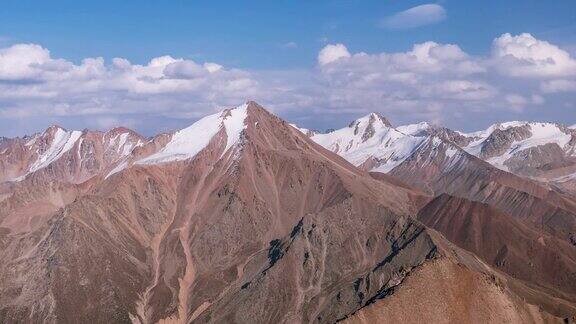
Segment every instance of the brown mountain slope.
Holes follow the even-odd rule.
[[[154,323],[163,318],[186,321],[215,312],[221,316],[248,316],[257,300],[283,306],[260,316],[265,322],[272,313],[280,318],[339,318],[359,307],[362,300],[370,298],[387,282],[394,271],[412,268],[433,255],[434,245],[422,227],[408,217],[417,210],[411,202],[413,192],[371,178],[335,155],[314,144],[280,120],[253,105],[247,119],[242,145],[223,153],[227,134],[219,133],[202,152],[190,161],[152,165],[135,165],[100,182],[94,181],[88,189],[66,202],[32,229],[18,228],[24,232],[17,235],[15,228],[5,229],[2,238],[2,256],[9,261],[0,271],[2,318],[16,321],[31,317],[51,321],[121,321],[131,319]],[[365,297],[360,298],[356,292],[348,294],[345,307],[334,308],[324,302],[325,296],[336,298],[337,292],[324,287],[334,285],[336,290],[354,291],[354,281],[360,276],[373,279],[377,284],[366,288]],[[289,289],[290,304],[279,303],[283,294],[269,296],[269,285],[279,285],[282,281]],[[289,250],[295,251],[301,245],[296,265],[282,260]],[[251,297],[235,308],[219,304],[225,300],[240,301],[247,292]],[[36,178],[32,177],[17,185],[23,190]],[[387,264],[376,267],[389,253]],[[314,242],[305,244],[304,235]],[[348,246],[337,250],[328,246]],[[357,255],[342,263],[351,254]],[[367,245],[369,250],[357,249]]]
[[[475,274],[493,274],[492,269],[409,216],[416,214],[422,199],[416,191],[381,178],[376,179],[316,144],[283,121],[249,102],[238,141],[229,146],[232,133],[227,127],[220,128],[205,147],[192,157],[176,160],[156,159],[150,164],[137,159],[155,152],[174,153],[165,147],[174,136],[162,136],[126,167],[109,176],[100,173],[82,184],[70,184],[62,190],[50,186],[33,175],[16,184],[13,192],[32,192],[31,184],[38,180],[40,192],[29,200],[13,194],[1,203],[24,212],[28,203],[44,199],[43,191],[61,195],[69,190],[74,193],[28,228],[20,225],[0,228],[0,255],[5,262],[0,267],[0,320],[10,322],[116,322],[155,323],[161,321],[185,323],[190,322],[334,322],[390,296],[413,271],[438,259],[461,265]],[[544,305],[548,311],[563,317],[567,309],[558,309]],[[226,110],[217,120],[223,120],[236,114]],[[39,213],[32,211],[22,216],[33,220]],[[442,279],[442,285],[459,285],[448,278]],[[20,218],[7,211],[5,218]],[[525,303],[516,312],[530,307]],[[540,291],[530,291],[539,297]]]
[[[346,320],[345,323],[563,323],[570,321],[543,312],[536,306],[527,304],[493,277],[488,276],[474,272],[460,265],[441,259],[426,264],[412,273],[398,289],[395,294],[359,311]],[[459,284],[448,284],[457,282]]]
[[[108,170],[130,157],[134,150],[144,145],[145,139],[137,133],[125,128],[115,128],[107,132],[85,130],[81,131],[68,131],[58,126],[51,126],[43,132],[28,137],[8,139],[0,143],[0,182],[19,182],[31,176],[42,177],[48,180],[56,180],[73,183],[81,183]]]
[[[415,187],[422,188],[433,194],[440,194],[444,193],[486,203],[537,228],[545,231],[561,239],[568,240],[572,233],[576,233],[576,200],[571,196],[563,194],[538,182],[523,178],[498,169],[451,144],[443,141],[436,144],[423,145],[411,156],[398,166],[393,169],[390,174]]]
[[[418,219],[428,226],[435,229],[444,234],[446,238],[463,248],[476,254],[494,267],[543,290],[558,297],[576,302],[576,281],[573,275],[576,271],[576,248],[567,242],[555,238],[539,231],[528,225],[485,204],[443,194],[432,201],[419,212]]]

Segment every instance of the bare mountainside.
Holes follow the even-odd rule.
[[[453,243],[476,254],[494,267],[519,279],[530,286],[536,286],[554,296],[571,301],[575,299],[571,286],[574,281],[574,257],[576,242],[576,197],[573,192],[559,185],[560,180],[542,177],[546,170],[553,172],[571,172],[576,137],[571,129],[557,124],[513,122],[495,125],[482,132],[467,134],[429,125],[425,123],[395,127],[374,113],[352,123],[346,128],[323,134],[306,131],[313,140],[344,157],[362,169],[374,172],[385,172],[388,177],[400,179],[403,184],[431,195],[440,195],[420,211],[419,218],[424,224],[441,232]],[[559,155],[550,157],[544,151],[552,146]],[[562,161],[564,165],[557,168],[553,166]],[[562,271],[556,267],[566,267]]]
[[[395,178],[393,173],[414,157],[410,154],[386,174],[368,173],[370,163],[352,163],[323,146],[253,102],[208,116],[183,130],[146,139],[124,128],[107,132],[70,132],[57,127],[27,138],[3,139],[0,145],[0,257],[0,322],[112,322],[155,323],[226,322],[249,323],[365,321],[392,322],[480,322],[557,323],[573,320],[576,308],[570,277],[575,273],[570,232],[561,226],[574,226],[572,196],[515,175],[503,187],[514,191],[483,201],[479,189],[458,185],[468,199],[506,209],[503,215],[491,211],[449,213],[453,199],[437,198],[441,168],[434,167],[408,177]],[[534,246],[537,268],[525,273],[518,270],[527,259],[517,250],[497,259],[512,263],[508,268],[491,259],[501,243],[518,249],[517,236]],[[460,238],[476,231],[493,231],[494,246],[470,245]],[[540,210],[524,219],[521,213],[508,212],[523,206],[514,197],[523,194]],[[496,219],[520,234],[508,238],[488,222],[493,213]],[[539,256],[551,253],[561,278],[557,280]],[[436,156],[470,156],[472,161],[479,159],[452,145]],[[448,226],[436,226],[435,219],[455,218],[456,236]],[[427,138],[417,145],[408,140],[415,148],[427,144],[429,153],[439,142]],[[459,225],[472,216],[484,220],[471,228]],[[534,225],[551,215],[553,220],[541,229]],[[532,184],[529,191],[519,191],[526,182]],[[479,160],[478,165],[491,170],[491,165]],[[387,126],[384,118],[368,117]],[[382,157],[372,165],[385,165]],[[376,134],[380,129],[375,126],[368,133]]]
[[[563,156],[558,159],[570,164],[576,155],[574,148],[576,137],[572,129],[557,124],[514,122],[494,125],[485,131],[467,134],[422,123],[394,128],[388,121],[376,114],[371,114],[351,123],[348,127],[325,134],[308,133],[313,140],[345,158],[362,169],[375,172],[384,172],[432,195],[446,193],[490,204],[509,214],[530,222],[541,229],[568,240],[576,235],[576,194],[559,186],[558,178],[552,180],[540,177],[534,159],[550,158],[541,148],[554,146]],[[508,173],[508,164],[513,155],[518,157],[523,154],[532,158],[526,158],[524,167]],[[522,173],[532,171],[534,176],[528,177]],[[563,172],[571,172],[569,167],[562,167]],[[507,140],[496,141],[495,137],[503,137]],[[515,151],[512,155],[506,152]]]

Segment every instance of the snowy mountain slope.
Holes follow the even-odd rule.
[[[420,147],[430,136],[455,145],[450,150],[463,149],[467,152],[503,170],[530,177],[558,178],[574,173],[572,166],[576,167],[576,130],[558,124],[516,121],[495,124],[482,131],[466,133],[432,125],[426,122],[393,127],[388,123],[376,123],[377,120],[385,119],[375,114],[370,114],[357,120],[347,127],[325,134],[320,134],[300,129],[318,143],[328,149],[339,154],[352,163],[367,170],[389,172],[409,157],[418,149],[428,150],[428,147]],[[363,134],[370,124],[370,130],[368,135]],[[431,146],[435,142],[427,140]]]
[[[464,135],[475,140],[463,148],[468,152],[474,155],[482,158],[493,165],[501,169],[514,172],[514,159],[521,159],[526,163],[534,164],[539,162],[542,164],[551,161],[545,160],[545,156],[536,156],[534,149],[540,147],[548,146],[550,149],[555,145],[563,152],[565,156],[574,156],[574,134],[567,128],[556,124],[548,123],[520,122],[508,122],[494,125],[485,130]],[[528,150],[532,150],[532,154],[528,156],[522,155]],[[544,152],[548,155],[552,157],[551,152]],[[554,156],[555,159],[562,158],[561,156]]]
[[[373,113],[360,118],[353,122],[347,127],[325,134],[313,133],[311,139],[326,148],[340,155],[350,162],[355,165],[360,166],[366,163],[370,164],[369,169],[387,172],[406,159],[418,146],[422,144],[425,138],[406,134],[392,127],[388,121],[379,115]]]
[[[425,136],[429,132],[432,127],[429,123],[425,122],[420,122],[420,123],[404,125],[396,127],[397,130],[405,134],[415,136]]]
[[[50,178],[77,182],[81,182],[109,168],[113,167],[118,163],[131,157],[134,149],[144,145],[144,138],[132,131],[124,128],[116,128],[107,132],[89,131],[70,131],[58,126],[51,126],[45,131],[29,137],[17,138],[4,142],[0,155],[2,162],[0,166],[0,181],[10,181],[15,182],[22,181],[31,174],[42,173]]]
[[[158,152],[138,161],[137,164],[154,164],[184,160],[192,158],[199,152],[206,147],[211,140],[220,130],[224,129],[226,133],[227,141],[225,152],[239,141],[241,133],[245,126],[244,123],[247,113],[247,104],[229,110],[225,110],[203,118],[186,128],[174,133],[170,141]]]
[[[70,150],[79,139],[82,133],[79,131],[66,131],[61,128],[57,128],[53,135],[53,138],[49,146],[46,150],[42,152],[38,152],[39,156],[30,167],[28,172],[30,173],[46,167],[55,161],[59,159],[62,155]]]
[[[237,144],[245,127],[245,120],[247,113],[247,103],[233,109],[228,109],[206,117],[186,128],[171,134],[161,134],[149,140],[126,128],[116,128],[107,132],[79,131],[69,131],[57,126],[52,126],[44,132],[21,139],[4,139],[0,153],[3,163],[14,160],[19,165],[0,165],[0,182],[6,180],[21,181],[29,175],[48,168],[49,177],[75,179],[80,182],[96,175],[102,175],[106,178],[127,168],[134,164],[153,164],[190,159],[207,146],[214,136],[221,133],[226,139],[224,153]],[[51,167],[56,164],[63,164],[59,167]]]

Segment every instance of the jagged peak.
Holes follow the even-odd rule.
[[[374,125],[379,124],[388,127],[392,127],[392,125],[387,118],[376,112],[372,112],[351,122],[348,127],[353,128],[364,125]]]
[[[131,135],[136,135],[134,136],[142,137],[140,134],[133,130],[123,126],[117,126],[119,127],[115,127],[107,131],[106,134],[109,135],[113,136],[115,135],[127,133]]]
[[[374,112],[357,119],[351,123],[347,126],[354,129],[354,135],[361,135],[363,141],[370,139],[379,130],[384,129],[388,129],[392,128],[391,123],[384,117],[377,113]]]
[[[51,136],[55,134],[60,131],[63,132],[68,133],[68,130],[61,126],[56,124],[54,124],[50,126],[41,134],[44,136],[48,135]]]

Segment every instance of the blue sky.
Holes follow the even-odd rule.
[[[46,127],[45,122],[56,122],[72,128],[105,128],[118,123],[128,124],[147,134],[175,127],[182,127],[204,114],[242,99],[242,92],[265,104],[282,116],[313,128],[338,127],[370,110],[378,110],[399,123],[427,120],[465,129],[477,129],[502,119],[538,119],[576,123],[575,90],[571,90],[575,81],[571,63],[576,58],[576,1],[567,0],[549,1],[364,1],[126,1],[55,1],[3,0],[0,12],[0,49],[22,44],[35,44],[48,51],[51,61],[65,61],[79,68],[85,58],[103,57],[104,66],[110,66],[114,58],[125,58],[132,65],[147,65],[151,59],[165,55],[197,63],[216,62],[229,74],[224,78],[201,82],[228,82],[209,85],[212,96],[181,94],[193,87],[183,85],[169,91],[171,99],[159,98],[159,90],[124,88],[111,91],[91,88],[80,95],[57,87],[56,82],[75,84],[71,79],[61,80],[30,72],[23,76],[7,75],[0,84],[7,91],[20,90],[23,95],[0,98],[0,135],[19,135]],[[453,87],[456,82],[476,82],[495,91],[481,102],[476,98],[474,103],[461,96],[441,100],[428,92],[417,96],[422,103],[437,101],[434,107],[419,108],[417,103],[403,110],[402,103],[390,100],[377,104],[384,94],[403,90],[387,81],[351,89],[345,85],[350,74],[370,73],[371,65],[359,67],[361,59],[354,56],[359,53],[377,56],[383,53],[409,53],[414,45],[432,41],[441,45],[454,44],[472,61],[493,62],[494,40],[507,33],[515,37],[527,32],[533,39],[553,45],[570,57],[563,69],[569,72],[526,73],[507,71],[501,73],[516,74],[513,82],[499,84],[500,77],[491,63],[488,73],[472,80],[467,73],[447,79]],[[331,44],[343,44],[350,56],[320,67],[317,58],[321,50]],[[36,87],[33,91],[45,91],[42,96],[26,97],[33,90],[18,86],[24,83],[46,84],[53,82],[47,89]],[[166,105],[156,111],[150,106],[137,110],[135,101],[123,107],[128,100],[154,101],[156,105]],[[370,62],[381,74],[390,73],[389,62]],[[401,12],[424,5],[419,16],[402,16]],[[445,81],[446,70],[439,69],[434,77]],[[327,92],[335,84],[339,84],[340,90],[337,94]],[[324,97],[337,97],[347,92],[345,102],[341,97],[332,102]],[[238,82],[251,89],[238,89]],[[355,108],[354,94],[359,97]],[[174,97],[182,98],[182,106]],[[241,94],[228,95],[236,90]]]
[[[441,43],[455,43],[472,55],[486,53],[493,38],[506,32],[514,34],[528,32],[538,38],[543,37],[556,44],[572,47],[576,45],[576,2],[568,0],[552,1],[522,0],[500,1],[448,1],[440,2],[447,10],[448,18],[435,25],[405,30],[389,30],[377,27],[382,18],[427,2],[417,1],[364,1],[358,0],[316,1],[57,1],[4,0],[0,13],[0,29],[9,42],[30,42],[40,44],[50,49],[55,56],[77,61],[86,57],[102,56],[106,58],[125,57],[136,63],[144,63],[153,57],[168,54],[179,57],[210,60],[244,68],[293,68],[314,66],[317,52],[326,42],[345,43],[351,49],[373,52],[407,50],[415,43],[432,40]],[[290,42],[296,43],[298,50],[287,51],[281,46]]]

